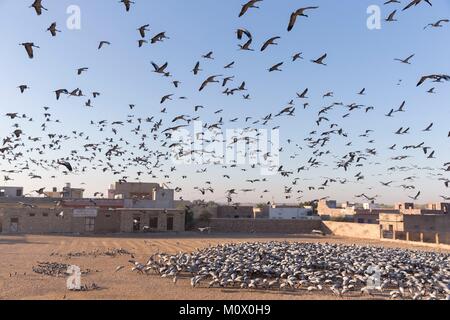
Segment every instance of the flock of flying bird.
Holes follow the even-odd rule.
[[[281,128],[271,124],[283,117],[295,117],[300,102],[301,109],[312,109],[309,100],[310,88],[299,91],[287,106],[258,118],[255,114],[225,120],[226,110],[220,109],[212,113],[219,118],[215,122],[203,124],[203,128],[209,135],[202,133],[198,138],[205,143],[220,142],[222,130],[226,124],[244,124],[243,135],[234,137],[227,149],[243,141],[248,146],[252,146],[254,151],[246,151],[244,156],[258,156],[261,160],[249,168],[239,168],[237,163],[224,165],[220,156],[201,149],[196,149],[184,141],[172,141],[178,131],[201,119],[203,109],[207,110],[207,106],[195,105],[192,113],[185,112],[169,120],[162,115],[168,114],[167,104],[174,99],[188,100],[187,96],[178,96],[173,93],[163,95],[159,101],[162,108],[160,114],[150,114],[145,117],[138,117],[132,112],[137,106],[131,103],[126,107],[130,112],[123,118],[115,121],[91,120],[89,124],[98,133],[95,137],[79,130],[64,134],[50,128],[52,124],[63,124],[50,113],[51,107],[44,107],[43,120],[41,125],[42,135],[34,137],[27,134],[26,122],[36,122],[33,117],[17,112],[9,112],[4,115],[13,121],[13,131],[3,138],[3,143],[0,147],[0,159],[5,182],[12,180],[14,175],[28,172],[29,179],[44,179],[43,173],[61,168],[64,175],[86,175],[92,170],[104,174],[111,174],[122,182],[147,178],[162,178],[180,194],[183,190],[183,181],[191,178],[181,172],[180,179],[174,178],[174,174],[183,170],[169,163],[171,158],[180,159],[208,155],[208,160],[195,172],[201,180],[212,166],[223,170],[222,180],[240,179],[242,171],[248,174],[261,166],[263,158],[277,178],[285,179],[284,195],[286,199],[300,201],[306,191],[328,191],[330,187],[363,182],[366,178],[363,167],[371,165],[381,165],[381,160],[376,158],[380,152],[374,145],[373,130],[368,129],[357,137],[367,140],[367,148],[356,148],[340,156],[332,154],[328,147],[338,139],[345,139],[347,149],[353,148],[352,134],[331,117],[332,111],[343,111],[342,119],[348,118],[360,109],[366,115],[379,109],[372,106],[356,103],[333,102],[317,110],[317,118],[312,121],[317,127],[302,141],[297,140],[294,133],[287,141],[288,147],[297,150],[290,158],[293,163],[310,149],[311,153],[309,160],[294,167],[278,164],[272,159],[277,152],[282,153],[287,147],[282,146],[277,150],[266,152],[257,147],[259,134],[257,128]],[[421,194],[414,182],[419,179],[419,172],[426,172],[427,176],[448,188],[450,180],[445,174],[450,171],[450,158],[443,162],[441,167],[436,168],[407,164],[403,161],[414,157],[407,150],[418,151],[417,157],[422,153],[429,159],[435,159],[439,153],[424,141],[413,145],[399,146],[395,144],[383,147],[391,152],[400,151],[405,152],[387,159],[393,163],[386,175],[393,181],[380,181],[377,187],[389,188],[394,186],[408,192],[411,199],[418,200]],[[212,90],[212,85],[221,86],[225,97],[241,95],[245,101],[251,99],[247,82],[241,79],[238,85],[231,86],[236,77],[214,74],[205,76],[199,84],[198,91]],[[273,176],[245,180],[243,189],[231,188],[217,198],[227,199],[231,204],[235,195],[251,193],[266,201]],[[55,104],[64,97],[85,100],[83,107],[94,108],[96,99],[102,96],[102,92],[78,88],[54,88]],[[288,35],[321,10],[322,6],[309,6],[299,8],[286,17]],[[156,45],[165,41],[174,41],[162,30],[149,37],[150,23],[136,27],[137,47]],[[322,177],[324,182],[308,185],[300,174],[332,166],[332,160],[339,175],[332,177]],[[433,85],[427,92],[434,95],[437,85],[450,81],[450,76],[443,73],[418,76],[417,90],[426,85]],[[183,85],[170,73],[170,62],[152,62],[151,70],[155,75],[168,78],[175,91]],[[239,27],[235,30],[239,51],[253,51],[254,36],[248,29]],[[239,14],[240,20],[262,8],[266,0],[251,0],[243,5]],[[194,65],[191,71],[194,77],[201,75],[206,62],[215,60],[214,51],[207,51]],[[199,195],[206,196],[215,192],[214,180],[206,178],[203,184],[193,188]],[[40,46],[32,42],[23,42],[28,59],[38,59]],[[35,0],[31,6],[38,16],[51,13],[41,0]],[[386,118],[395,117],[407,111],[407,101],[385,113]],[[276,35],[263,42],[259,51],[264,52],[283,39]],[[433,6],[429,0],[414,0],[407,3],[402,12],[427,4]],[[310,62],[325,68],[329,55],[324,53],[317,57],[311,57]],[[115,44],[105,39],[98,42],[97,51],[113,49]],[[53,39],[63,32],[57,28],[57,22],[52,22],[47,30]],[[442,28],[450,20],[442,19],[424,26],[426,28]],[[404,125],[392,134],[396,136],[407,135],[414,129]],[[366,195],[376,186],[369,186],[366,192],[354,197],[376,200],[379,195]],[[396,58],[395,62],[407,65],[413,64],[414,54],[404,58]],[[285,62],[279,62],[268,68],[268,72],[281,72]],[[28,84],[19,84],[18,93],[24,95],[33,89]],[[89,75],[89,67],[83,66],[73,71],[78,76]],[[136,2],[121,0],[127,12],[131,12]],[[232,71],[238,62],[232,61],[223,66],[224,73]],[[292,62],[304,60],[303,51],[292,54]],[[390,23],[396,21],[398,10],[394,10],[385,20]],[[434,123],[423,125],[423,134],[429,133],[434,127]],[[53,157],[68,146],[72,148],[64,157]],[[367,95],[369,90],[363,88],[354,91],[360,97]],[[386,6],[401,4],[398,0],[385,1]],[[323,99],[334,98],[334,92],[323,93]],[[138,142],[133,142],[129,135],[137,137]],[[40,189],[38,195],[45,195],[44,189]],[[446,195],[440,195],[445,200],[450,200]],[[414,173],[403,178],[409,171]],[[249,138],[252,133],[255,138]],[[56,178],[56,173],[50,178]]]

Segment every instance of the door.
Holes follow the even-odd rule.
[[[139,216],[135,216],[133,219],[133,232],[140,232],[141,230],[141,226],[140,228],[141,222],[141,218]]]
[[[167,231],[173,231],[174,223],[174,218],[172,217],[167,217]]]
[[[86,217],[85,220],[85,231],[88,232],[94,232],[95,228],[95,218],[91,217]]]
[[[19,219],[17,218],[11,218],[10,223],[10,232],[13,233],[17,233],[19,230]]]
[[[150,229],[156,229],[154,230],[158,229],[158,217],[150,217],[149,225]]]

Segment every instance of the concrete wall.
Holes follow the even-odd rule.
[[[329,221],[323,221],[323,231],[329,234],[340,236],[355,238],[372,239],[380,240],[380,228],[378,224],[368,224],[348,223]]]
[[[77,218],[73,217],[70,210],[65,210],[60,209],[56,210],[50,209],[21,209],[8,209],[3,211],[2,232],[5,233],[12,233],[12,228],[11,219],[18,219],[18,228],[17,233],[27,233],[31,234],[48,233],[80,233],[84,231],[84,218]],[[59,214],[64,211],[64,216],[60,218]]]
[[[167,231],[167,217],[173,217],[173,231],[184,231],[185,227],[185,220],[184,211],[180,210],[169,210],[166,214],[163,209],[159,210],[98,210],[97,215],[94,219],[94,231],[86,232],[86,217],[77,217],[73,215],[73,209],[57,209],[35,208],[30,209],[22,208],[0,208],[0,217],[1,233],[9,234],[13,233],[26,234],[67,233],[85,234],[92,233],[108,233],[133,232],[133,218],[138,215],[141,219],[141,232],[144,226],[149,226],[150,217],[158,217],[158,227],[153,231]],[[11,219],[18,219],[17,230],[11,227],[16,224]],[[58,214],[64,211],[63,218]]]
[[[118,232],[119,229],[120,231],[121,217],[120,212],[106,210],[103,210],[99,211],[97,216],[95,219],[95,233],[113,233]]]
[[[321,230],[321,221],[293,220],[282,220],[260,219],[211,219],[209,224],[212,232],[227,233],[270,233],[277,234],[275,233],[292,234],[308,234],[316,229]]]

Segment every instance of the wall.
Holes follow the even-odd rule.
[[[30,209],[16,208],[14,209],[1,209],[3,213],[2,233],[10,233],[11,227],[11,218],[17,218],[19,222],[18,227],[18,233],[28,233],[32,234],[45,233],[76,233],[84,231],[84,218],[74,218],[71,214],[71,210],[64,210],[64,217],[60,217],[59,215],[63,209]],[[34,216],[30,216],[30,214],[34,214]],[[45,213],[48,216],[44,216]]]
[[[121,216],[120,231],[123,232],[129,233],[133,232],[133,221],[136,217],[140,217],[140,228],[142,231],[144,226],[150,226],[150,217],[158,217],[158,229],[153,231],[158,231],[162,232],[167,231],[167,217],[173,217],[174,219],[173,227],[174,227],[172,231],[176,232],[180,232],[185,231],[185,214],[183,210],[172,210],[168,209],[166,214],[163,210],[120,210]]]
[[[450,215],[440,214],[438,215],[403,215],[404,227],[404,231],[408,231],[435,232],[440,232],[444,233],[450,231]]]
[[[0,224],[3,226],[1,232],[7,234],[11,233],[11,218],[18,218],[18,229],[16,233],[23,234],[68,233],[86,234],[85,217],[73,217],[73,209],[51,209],[35,208],[31,209],[21,208],[0,208]],[[174,220],[174,231],[184,231],[185,225],[184,211],[176,210],[169,210],[166,214],[163,210],[99,210],[95,218],[94,227],[94,233],[108,233],[133,232],[133,216],[138,214],[141,218],[141,228],[149,225],[150,216],[158,216],[158,227],[156,231],[167,231],[167,217],[173,216]],[[64,213],[63,218],[58,215],[63,211]]]
[[[252,206],[218,206],[217,209],[217,218],[221,219],[234,218],[252,218],[254,217],[253,208]]]
[[[97,217],[95,219],[95,233],[115,233],[119,231],[120,230],[121,218],[120,212],[107,210],[99,210],[98,213]]]
[[[209,225],[211,228],[212,232],[225,233],[271,233],[275,234],[279,233],[288,234],[310,234],[314,229],[321,230],[321,221],[293,220],[282,220],[260,219],[211,219]]]
[[[380,228],[378,224],[368,224],[348,223],[329,221],[323,221],[323,231],[329,234],[353,238],[373,239],[380,240]]]

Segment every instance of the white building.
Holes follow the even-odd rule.
[[[380,206],[378,204],[372,203],[363,203],[363,209],[367,210],[371,210],[380,209]]]
[[[277,207],[273,206],[269,208],[269,218],[272,219],[286,220],[299,219],[309,220],[320,219],[318,216],[314,216],[312,208],[285,207]]]
[[[0,186],[0,198],[10,198],[23,197],[23,187],[4,187]]]

